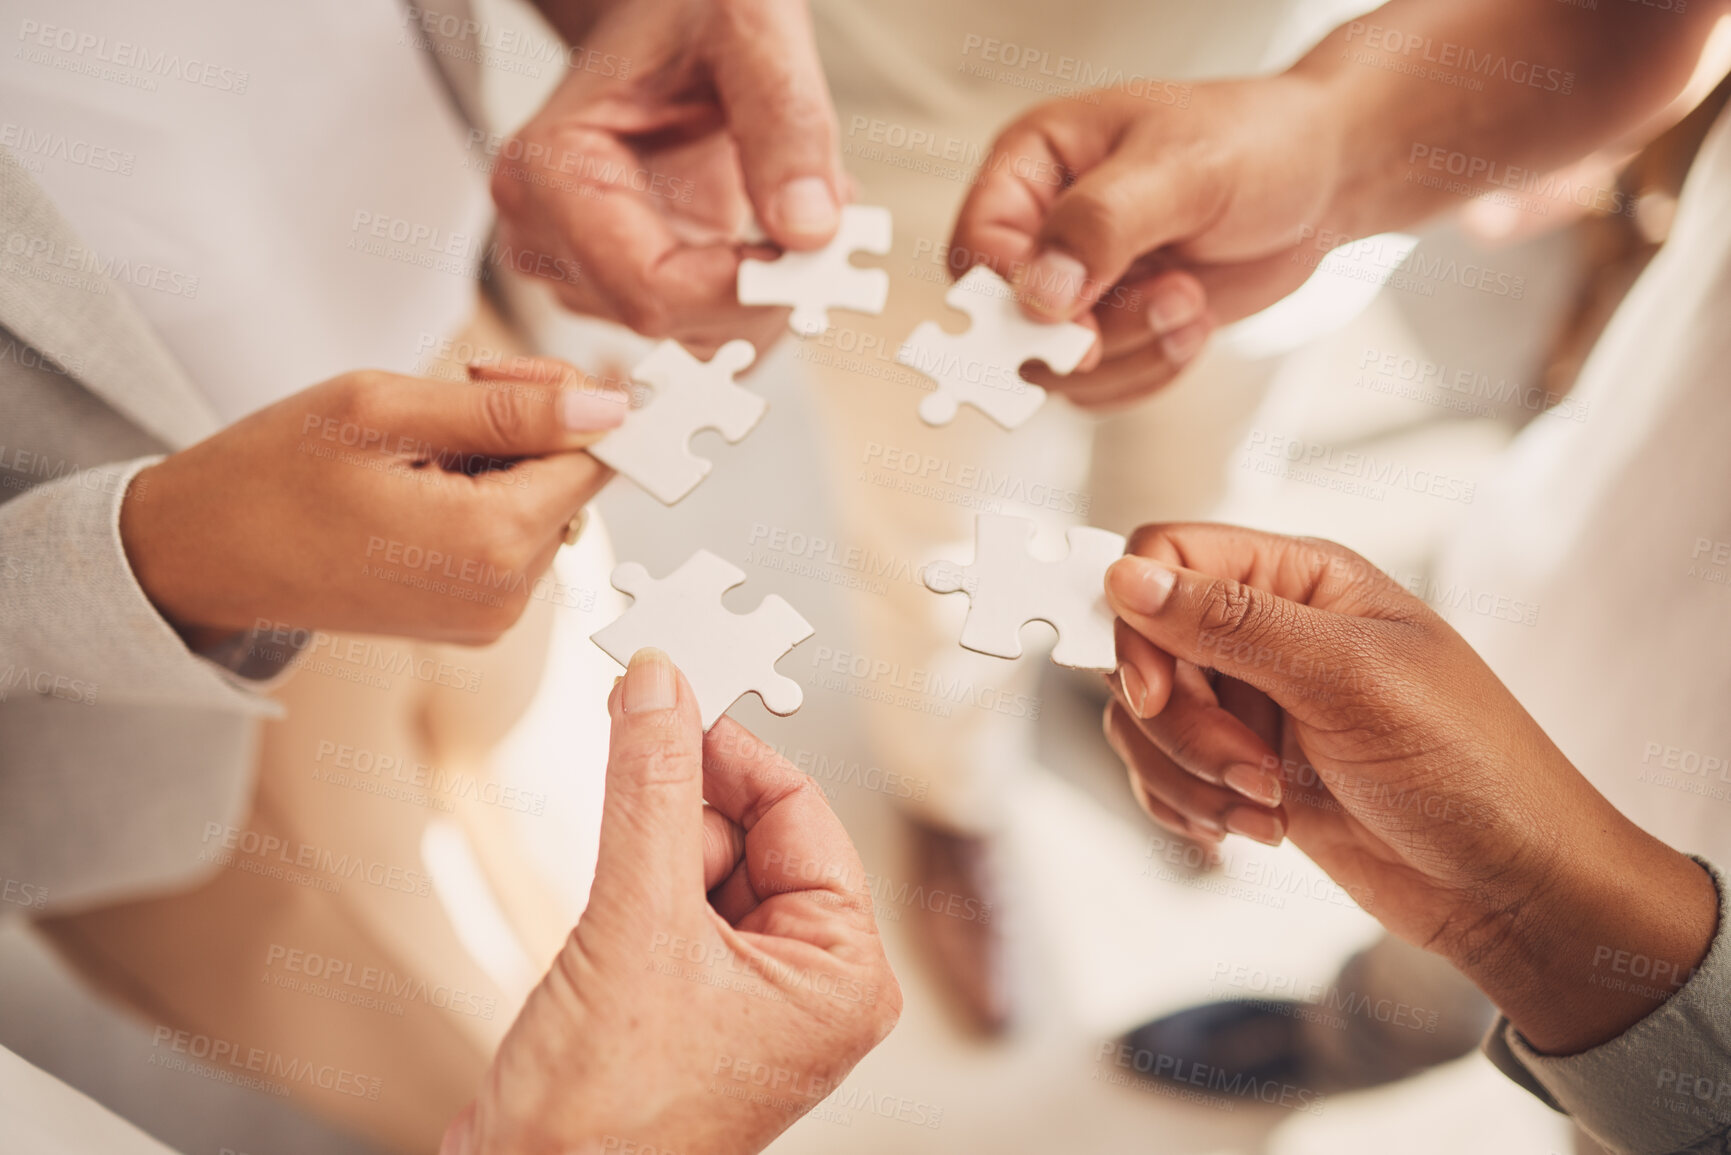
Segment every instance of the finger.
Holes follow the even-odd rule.
[[[1133,279],[1112,287],[1095,307],[1108,357],[1175,333],[1204,318],[1208,310],[1208,298],[1202,282],[1186,269],[1172,269],[1144,279]]]
[[[1115,641],[1118,666],[1115,676],[1120,697],[1138,718],[1151,717],[1163,709],[1171,693],[1174,673],[1174,659],[1132,629],[1121,619],[1114,622]]]
[[[1279,707],[1264,693],[1236,679],[1222,676],[1215,681],[1213,688],[1221,706],[1237,718],[1271,750],[1279,751],[1284,738]],[[1276,773],[1279,767],[1271,768],[1265,764],[1264,768]]]
[[[525,354],[501,355],[496,358],[476,359],[465,366],[470,381],[517,381],[559,384],[588,376],[569,363],[555,358]]]
[[[1027,373],[1029,380],[1065,397],[1073,404],[1086,409],[1102,410],[1139,400],[1173,382],[1201,350],[1211,330],[1210,323],[1206,319],[1169,337],[1150,341],[1139,350],[1105,361],[1092,372],[1060,376],[1037,368]]]
[[[1221,705],[1212,687],[1198,667],[1186,662],[1178,665],[1173,691],[1165,707],[1151,718],[1132,718],[1140,731],[1176,765],[1202,781],[1220,786],[1261,807],[1274,808],[1281,803],[1281,781],[1269,768],[1280,765],[1276,754],[1246,724]]]
[[[1272,256],[1239,262],[1187,266],[1202,288],[1207,299],[1209,312],[1219,323],[1228,323],[1245,318],[1266,308],[1289,295],[1315,274],[1312,266],[1293,259],[1293,250],[1287,250]]]
[[[1033,254],[1033,241],[1064,186],[1073,165],[1091,165],[1105,157],[1119,126],[1105,118],[1088,118],[1073,125],[1064,120],[1029,115],[1000,132],[956,218],[956,228],[950,237],[950,273],[960,275],[974,265],[986,265],[1010,282],[1017,281]]]
[[[482,461],[487,469],[509,460],[580,448],[599,432],[618,427],[628,411],[629,397],[623,389],[589,380],[568,365],[557,379],[530,380],[501,378],[469,382],[449,382],[384,374],[364,375],[355,387],[360,391],[355,403],[359,425],[380,431],[379,447],[387,453],[437,461],[448,469],[472,472],[471,462]]]
[[[471,362],[465,367],[470,380],[484,387],[504,388],[516,383],[559,387],[562,403],[575,407],[594,405],[597,415],[596,430],[575,437],[576,444],[584,448],[601,439],[621,422],[617,410],[620,396],[625,396],[628,413],[630,392],[625,374],[593,374],[556,358],[519,354],[496,359]],[[585,400],[573,400],[570,395],[574,392]]]
[[[1391,630],[1427,619],[1423,605],[1354,553],[1331,544],[1222,526],[1179,525],[1144,527],[1132,540],[1131,553],[1108,569],[1105,594],[1120,618],[1160,649],[1202,667],[1216,669],[1262,690],[1288,710],[1315,707],[1322,698],[1352,692],[1363,673],[1367,654],[1390,651]]]
[[[562,249],[567,247],[582,270],[578,281],[560,284],[589,305],[600,305],[605,316],[652,338],[684,335],[688,328],[740,313],[736,292],[740,255],[731,243],[699,244],[679,239],[662,210],[631,189],[600,189],[601,196],[564,197],[546,208]],[[641,163],[626,151],[629,172]]]
[[[705,892],[712,891],[731,875],[739,864],[745,850],[744,831],[740,826],[706,804],[702,810],[703,826],[703,859]]]
[[[1124,760],[1128,784],[1132,795],[1138,805],[1148,817],[1167,830],[1184,837],[1195,837],[1192,826],[1179,814],[1154,797],[1142,781],[1136,769],[1128,760]],[[1207,841],[1215,841],[1210,836]]]
[[[501,505],[508,505],[531,526],[535,537],[562,535],[566,526],[600,491],[613,476],[612,470],[590,454],[582,452],[564,452],[519,463],[497,479],[512,483],[493,490]],[[483,477],[476,480],[484,483],[492,479]]]
[[[842,192],[835,117],[804,0],[752,0],[717,7],[719,33],[713,58],[715,82],[740,159],[748,195],[767,234],[779,244],[789,249],[811,249],[827,243],[837,231]]]
[[[682,674],[662,651],[646,648],[635,653],[609,701],[612,730],[593,895],[609,901],[594,906],[624,913],[648,931],[687,914],[691,903],[702,903],[705,892],[705,823],[703,807],[702,729],[696,700]]]
[[[1343,615],[1397,621],[1428,617],[1424,605],[1361,555],[1337,543],[1320,538],[1297,537],[1217,523],[1159,523],[1140,526],[1130,535],[1127,554],[1166,561],[1178,566],[1240,581],[1311,608]]]
[[[1077,370],[1064,379],[1048,372],[1032,378],[1039,384],[1070,393],[1092,381],[1094,371],[1156,345],[1173,365],[1150,382],[1143,392],[1158,386],[1195,354],[1183,339],[1169,344],[1168,339],[1209,318],[1207,293],[1198,279],[1186,269],[1173,267],[1169,258],[1158,254],[1137,260],[1127,280],[1112,287],[1081,321],[1095,327],[1101,336]]]
[[[730,925],[736,926],[759,905],[759,898],[752,888],[748,866],[743,857],[725,877],[710,889],[709,899],[715,913]]]
[[[492,185],[501,210],[503,248],[527,264],[525,271],[550,278],[566,304],[613,319],[648,337],[666,337],[695,318],[739,311],[735,293],[739,255],[731,243],[700,244],[680,239],[662,208],[649,197],[624,186],[592,185],[588,195],[556,195],[506,174],[504,164]],[[603,133],[588,132],[579,146],[621,173],[637,172],[642,159]],[[549,260],[543,252],[570,255]]]
[[[1243,806],[1243,800],[1230,791],[1202,781],[1176,764],[1136,726],[1136,722],[1120,700],[1115,698],[1108,703],[1105,726],[1109,743],[1135,775],[1150,799],[1173,812],[1183,821],[1179,832],[1218,842],[1228,832],[1227,818]]]
[[[855,899],[864,884],[864,868],[849,837],[813,782],[738,723],[723,717],[704,740],[704,796],[715,810],[743,828],[746,840],[746,863],[751,887],[758,898],[798,891],[827,891]]]
[[[1207,170],[1172,160],[1151,161],[1146,157],[1120,152],[1087,170],[1053,202],[1033,242],[1034,255],[1016,284],[1020,299],[1032,314],[1050,319],[1069,319],[1093,305],[1123,278],[1137,259],[1169,243],[1180,242],[1209,225],[1220,202],[1219,189],[1195,173]]]

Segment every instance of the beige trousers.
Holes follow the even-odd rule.
[[[243,830],[207,830],[213,874],[195,890],[45,921],[39,925],[64,958],[107,996],[135,1010],[155,1031],[186,1031],[223,1057],[210,1063],[287,1090],[288,1100],[395,1151],[435,1151],[445,1124],[473,1096],[486,1065],[534,979],[557,951],[569,926],[568,913],[518,846],[509,826],[515,801],[489,784],[488,754],[526,707],[545,668],[554,607],[534,599],[523,619],[494,646],[472,649],[349,636],[322,639],[276,693],[288,713],[263,728],[254,808]],[[502,942],[482,943],[453,914],[465,900],[435,866],[455,846],[458,865],[473,862],[506,924]],[[465,339],[483,347],[508,348],[509,335],[484,312]]]

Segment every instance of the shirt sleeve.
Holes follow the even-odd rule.
[[[1720,900],[1719,925],[1707,955],[1688,981],[1655,1010],[1618,1037],[1580,1054],[1558,1057],[1536,1053],[1506,1018],[1498,1018],[1484,1043],[1485,1053],[1503,1072],[1557,1110],[1565,1112],[1600,1143],[1620,1155],[1731,1154],[1731,904],[1723,875],[1712,865],[1697,859],[1713,878]],[[1638,964],[1613,979],[1640,984]]]
[[[137,473],[161,458],[146,457],[80,471],[34,488],[0,506],[0,702],[18,693],[40,693],[87,702],[152,703],[203,707],[255,716],[275,716],[281,707],[263,694],[292,663],[295,647],[261,648],[245,635],[207,656],[194,653],[152,604],[131,570],[119,533],[120,504]]]

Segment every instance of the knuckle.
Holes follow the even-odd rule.
[[[1131,766],[1133,762],[1129,744],[1126,739],[1126,729],[1131,725],[1127,713],[1114,696],[1108,699],[1102,715],[1102,732],[1109,746],[1126,766]]]
[[[1121,203],[1123,198],[1114,193],[1111,186],[1075,189],[1065,199],[1058,225],[1059,234],[1067,244],[1075,248],[1086,264],[1092,263],[1087,258],[1102,258],[1118,253],[1125,246],[1121,222],[1125,217]]]
[[[1242,638],[1255,632],[1259,617],[1258,600],[1250,588],[1238,582],[1225,579],[1211,580],[1200,598],[1199,628],[1204,637]]]
[[[1206,741],[1206,731],[1197,718],[1189,716],[1166,732],[1166,741],[1161,744],[1167,758],[1175,765],[1187,768],[1198,764]],[[1139,765],[1138,769],[1146,778],[1155,773],[1156,767]]]
[[[527,607],[528,599],[524,596],[515,595],[500,599],[498,604],[489,608],[486,625],[493,633],[496,638],[511,630],[521,619]]]
[[[377,370],[363,369],[347,373],[333,381],[330,400],[336,416],[345,420],[358,421],[377,411],[379,398],[384,386],[387,375]]]
[[[667,305],[646,293],[636,293],[622,298],[615,303],[620,319],[630,328],[643,336],[655,339],[663,339],[672,336],[672,320]]]
[[[1140,526],[1133,530],[1128,541],[1126,552],[1141,556],[1149,556],[1153,554],[1157,545],[1166,540],[1172,527],[1166,523],[1149,523]]]
[[[503,215],[516,216],[523,213],[532,188],[517,162],[509,159],[502,153],[489,182],[489,191],[495,205]],[[515,138],[513,144],[520,144],[520,138]]]
[[[526,599],[513,596],[489,603],[481,602],[469,603],[470,607],[465,615],[462,632],[464,643],[477,646],[490,645],[496,642],[520,620],[527,603]]]
[[[518,390],[513,388],[478,387],[477,392],[480,411],[478,419],[482,428],[503,446],[520,444],[532,430],[532,418]]]
[[[873,1008],[873,1014],[870,1024],[870,1047],[874,1047],[888,1036],[899,1021],[903,1007],[903,996],[897,980],[887,965],[879,967],[878,999]]]
[[[669,786],[687,784],[695,774],[700,773],[701,758],[678,731],[673,721],[673,711],[660,711],[649,719],[639,714],[639,725],[644,729],[633,734],[629,743],[617,753],[617,768],[623,771],[630,780],[640,786]]]

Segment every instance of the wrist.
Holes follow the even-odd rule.
[[[1318,228],[1340,237],[1360,238],[1384,230],[1382,203],[1386,196],[1391,166],[1383,162],[1374,135],[1358,122],[1354,102],[1363,96],[1352,91],[1352,77],[1344,71],[1335,53],[1324,54],[1327,42],[1279,76],[1291,94],[1298,94],[1302,129],[1309,138],[1308,154],[1327,183],[1321,219],[1315,222]]]
[[[1522,898],[1466,920],[1491,930],[1451,951],[1451,961],[1486,992],[1533,1048],[1546,1054],[1572,1055],[1612,1040],[1650,1014],[1682,986],[1707,953],[1717,932],[1719,897],[1711,876],[1691,859],[1649,835],[1606,804],[1598,821],[1577,826],[1594,837],[1570,840],[1555,857],[1556,863],[1522,887]]]
[[[136,582],[158,613],[196,651],[236,632],[241,626],[204,621],[197,608],[197,596],[185,585],[188,568],[180,556],[186,551],[176,544],[176,504],[172,492],[174,470],[165,468],[167,460],[146,467],[135,474],[122,499],[119,515],[119,532],[125,558]]]

